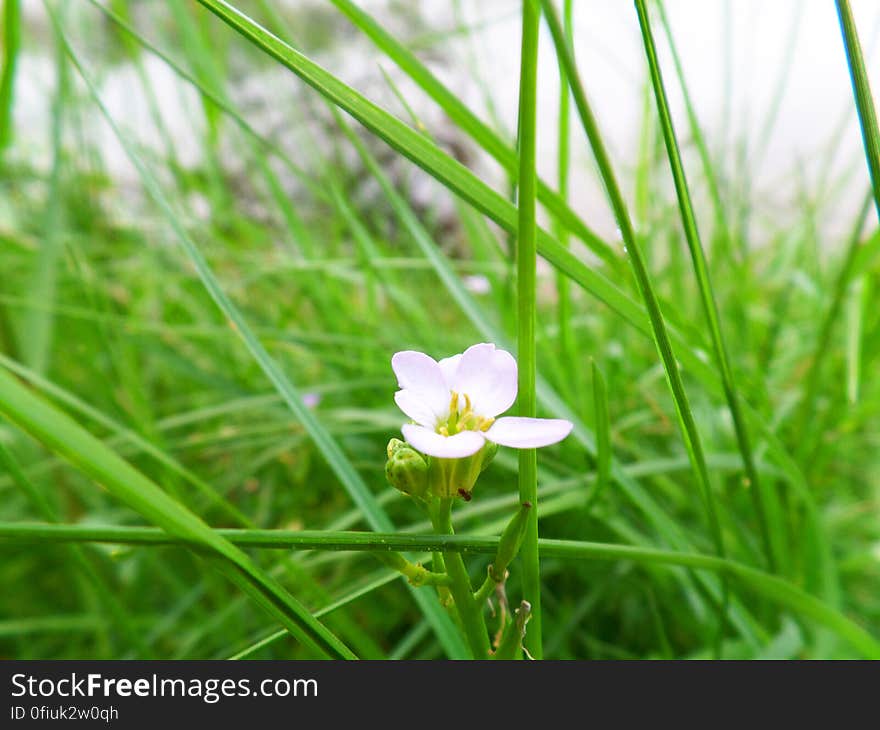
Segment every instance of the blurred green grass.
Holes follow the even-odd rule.
[[[426,206],[412,192],[423,176],[377,140],[327,110],[312,91],[277,99],[282,129],[260,129],[236,93],[239,80],[279,66],[203,9],[182,2],[140,7],[114,1],[107,9],[54,5],[77,64],[94,80],[123,65],[136,71],[135,95],[158,107],[170,103],[200,132],[197,165],[183,164],[174,135],[152,109],[160,146],[144,142],[145,129],[118,130],[148,173],[123,182],[106,169],[100,153],[111,135],[92,123],[97,104],[50,26],[57,82],[52,107],[52,156],[47,168],[12,141],[3,151],[0,304],[2,363],[212,527],[375,529],[380,510],[401,530],[426,531],[418,511],[384,482],[384,444],[399,428],[389,356],[410,346],[443,357],[481,340],[515,342],[515,273],[509,235],[440,188]],[[880,417],[877,225],[868,201],[845,240],[818,256],[812,223],[836,204],[826,190],[804,191],[796,225],[768,222],[744,185],[717,188],[714,211],[697,211],[733,378],[746,407],[756,469],[765,490],[777,574],[849,616],[876,636],[880,633]],[[573,416],[580,435],[539,454],[542,537],[627,544],[713,554],[713,539],[646,320],[640,331],[577,285],[561,288],[550,270],[538,269],[537,348],[539,414]],[[278,625],[204,562],[183,548],[2,543],[0,549],[0,655],[20,658],[151,657],[228,657],[277,632]],[[638,189],[636,236],[677,355],[729,558],[766,570],[761,532],[692,269],[654,107],[646,86],[642,159],[628,184]],[[566,658],[710,656],[717,634],[721,583],[711,575],[627,560],[548,559],[541,561],[545,655]],[[427,622],[425,610],[401,582],[366,554],[248,552],[311,611],[342,603],[320,619],[359,656],[438,657],[447,651]],[[0,523],[46,520],[87,525],[146,525],[136,513],[11,424],[0,425]],[[724,656],[849,657],[853,648],[803,615],[731,583]],[[508,451],[482,476],[474,502],[458,510],[458,532],[497,534],[516,500],[516,456]],[[586,225],[545,195],[557,212],[555,238],[569,230],[572,261],[558,252],[556,264],[587,262],[587,276],[603,276],[644,315],[618,243],[606,242],[612,262],[591,256],[579,238]],[[509,160],[516,141],[453,114],[449,128],[422,130],[403,104],[391,112],[441,142],[435,164],[474,146]],[[329,7],[312,15],[287,15],[256,1],[240,7],[287,41],[304,18],[326,31],[309,37],[310,54],[333,42],[345,20]],[[198,83],[198,107],[178,106],[151,86],[146,38]],[[691,185],[710,188],[733,175],[708,155],[702,168],[687,169]],[[311,657],[306,648],[283,636],[248,654],[262,658]],[[205,282],[214,281],[266,355],[241,343],[242,328],[213,299]],[[609,483],[600,489],[595,473],[608,454],[592,442],[606,420],[614,459]],[[704,145],[693,119],[678,128],[680,144]],[[755,244],[749,216],[770,227],[767,243]],[[390,39],[382,38],[376,62],[397,62]],[[300,89],[300,81],[285,71],[272,82]],[[272,388],[270,359],[288,385]],[[38,43],[26,24],[21,35],[24,50]],[[486,569],[484,558],[468,557],[473,576]],[[6,33],[19,20],[6,0]],[[422,79],[443,104],[439,80]],[[584,144],[573,114],[571,145]],[[169,206],[158,208],[148,178]],[[558,292],[568,292],[562,322]],[[686,79],[665,71],[667,86]],[[349,496],[364,488],[360,510]],[[202,256],[210,276],[193,267]],[[519,592],[517,565],[509,590]],[[605,386],[595,384],[591,359]]]

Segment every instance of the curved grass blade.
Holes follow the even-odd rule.
[[[553,39],[557,55],[563,63],[579,116],[594,153],[605,188],[628,253],[634,274],[648,314],[652,335],[659,354],[674,401],[685,446],[692,461],[694,474],[700,487],[716,552],[723,557],[725,552],[707,468],[701,442],[663,315],[641,252],[627,208],[615,176],[596,121],[588,102],[573,56],[566,42],[565,36],[552,0],[541,0],[545,17]]]
[[[444,85],[417,57],[360,7],[350,0],[331,0],[336,7],[356,26],[390,59],[436,102],[456,125],[466,133],[500,164],[509,175],[516,176],[518,172],[518,155],[498,135],[463,103],[460,98]],[[611,246],[590,229],[570,207],[562,195],[555,192],[539,178],[537,184],[537,198],[559,223],[585,243],[599,257],[618,271],[621,267],[621,259]],[[533,618],[531,626],[532,631],[535,624]]]
[[[563,202],[568,202],[569,174],[571,162],[570,137],[570,93],[563,63],[558,63],[560,82],[560,88],[558,118],[558,150],[557,154],[558,184],[559,195]],[[575,354],[571,329],[571,297],[569,289],[569,279],[557,270],[557,324],[559,331],[559,346],[568,367],[574,367]],[[573,0],[565,0],[563,14],[564,26],[567,43],[573,44]],[[557,218],[557,225],[554,230],[557,239],[563,247],[568,247],[568,232]]]
[[[346,593],[328,604],[316,610],[313,615],[317,618],[323,617],[361,597],[400,578],[400,574],[391,570],[380,571],[379,577],[365,582],[359,587]],[[270,633],[227,658],[231,660],[242,660],[248,658],[261,649],[269,646],[288,635],[284,630]],[[425,623],[420,625],[426,632],[430,630],[429,625]]]
[[[123,134],[103,103],[93,83],[75,57],[65,38],[68,55],[88,87],[96,104],[131,161],[138,171],[145,188],[165,216],[194,267],[203,285],[255,360],[307,432],[355,503],[361,510],[372,528],[385,531],[393,529],[392,523],[360,476],[334,439],[305,404],[300,393],[253,333],[242,315],[222,289],[204,257],[190,237],[155,178],[138,155],[127,137]],[[414,598],[425,616],[429,618],[446,650],[453,656],[465,656],[466,652],[452,621],[433,598],[410,587]]]
[[[292,47],[285,43],[223,0],[198,0],[234,29],[281,63],[321,94],[348,113],[390,146],[416,164],[461,198],[486,215],[508,232],[515,234],[517,227],[517,211],[515,206],[476,177],[470,170],[441,150],[423,135],[368,100]],[[540,255],[614,310],[641,331],[648,332],[647,317],[642,307],[605,277],[591,269],[560,244],[547,231],[538,228],[537,248]],[[695,354],[692,360],[699,362]]]
[[[692,261],[705,315],[709,328],[717,366],[720,372],[728,407],[733,420],[737,443],[741,453],[767,563],[772,573],[777,569],[765,505],[767,498],[756,467],[749,433],[741,409],[740,400],[720,322],[720,318],[699,233],[683,164],[664,86],[649,18],[644,0],[635,0],[662,131],[677,195],[682,222]]]
[[[117,422],[89,404],[26,367],[0,353],[0,364],[44,393],[113,433],[123,440],[128,442],[172,472],[178,475],[205,496],[208,501],[242,526],[253,527],[251,520],[207,483],[176,460],[137,433]]]
[[[512,351],[513,343],[508,341],[505,335],[486,318],[478,305],[462,284],[444,255],[434,243],[415,213],[397,191],[373,155],[343,119],[337,119],[340,127],[360,154],[366,167],[375,177],[395,212],[431,265],[451,297],[482,337]],[[603,447],[601,434],[594,435],[544,378],[538,374],[536,382],[538,400],[548,412],[574,422],[573,436],[587,451],[601,462],[604,455],[612,461],[608,464],[609,478],[619,485],[622,493],[649,520],[663,540],[680,550],[689,550],[693,547],[683,531],[663,510],[646,489],[614,460],[610,450]],[[740,631],[746,631],[746,625],[735,609],[730,614]],[[707,576],[699,576],[704,589],[712,593],[714,589]]]
[[[517,224],[515,207],[501,195],[492,190],[465,167],[444,153],[419,133],[366,99],[309,59],[273,35],[223,0],[199,0],[201,4],[238,32],[289,69],[317,91],[349,114],[390,146],[419,166],[453,192],[507,231],[515,233]],[[592,270],[539,227],[537,245],[539,254],[596,298],[605,303],[635,329],[650,337],[652,330],[644,308],[600,274]],[[770,451],[784,470],[797,495],[804,503],[811,521],[821,536],[815,505],[796,462],[787,453],[760,414],[744,403],[744,410],[752,426],[760,429]],[[652,519],[671,544],[681,547],[684,536],[674,522],[661,512],[648,493],[615,466],[612,475],[639,508]],[[682,364],[716,397],[724,394],[717,375],[693,350],[678,332],[668,330]],[[569,418],[576,423],[573,435],[594,454],[596,444],[591,434],[578,424],[578,418]],[[543,397],[546,406],[564,418],[569,409],[559,398]],[[823,580],[833,593],[832,567],[824,560]],[[823,554],[828,553],[826,541],[822,540],[820,547]]]
[[[658,0],[657,5],[673,61],[688,119],[690,135],[697,150],[713,210],[715,239],[719,242],[722,256],[733,265],[737,264],[731,249],[730,230],[721,194],[720,184],[710,157],[708,146],[697,116],[696,111],[684,73],[683,67],[662,0]]]
[[[687,452],[692,462],[694,475],[699,486],[711,536],[717,555],[723,558],[726,552],[702,445],[667,328],[624,200],[615,176],[596,121],[588,102],[573,55],[566,42],[565,35],[552,0],[541,0],[545,17],[553,39],[557,55],[563,64],[582,124],[594,153],[603,183],[624,242],[638,287],[648,313],[653,339],[659,355],[674,402],[679,425]],[[725,622],[727,591],[725,583],[716,653],[720,648],[721,635]]]
[[[859,39],[849,0],[836,0],[838,14],[860,125],[866,161],[868,165],[878,219],[880,219],[880,130],[877,119],[876,111]]]
[[[219,559],[214,562],[230,579],[246,592],[295,637],[321,655],[336,658],[356,658],[348,648],[319,622],[280,585],[260,568],[240,549],[234,546],[172,498],[140,472],[118,456],[64,413],[32,394],[5,370],[0,370],[0,410],[7,418],[86,473],[114,496],[169,534]]]

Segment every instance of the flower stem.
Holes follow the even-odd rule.
[[[450,582],[449,589],[452,594],[462,628],[474,659],[488,659],[490,655],[488,632],[481,606],[476,603],[472,591],[472,585],[460,552],[446,551],[443,556]],[[436,509],[432,509],[432,521],[437,534],[454,535],[451,518],[452,499],[442,499]]]
[[[474,592],[474,599],[478,606],[482,607],[487,601],[498,584],[498,582],[493,579],[491,575],[487,575],[480,587],[477,591]]]
[[[520,416],[531,417],[536,416],[536,348],[535,344],[536,302],[536,129],[538,38],[540,13],[536,0],[523,0],[523,7],[519,115],[519,146],[518,233],[517,258],[518,291],[518,395]],[[535,508],[530,511],[524,540],[521,548],[523,596],[532,606],[532,624],[526,640],[531,656],[542,658],[540,584],[538,545],[537,496],[537,466],[535,449],[521,449],[519,457],[519,501],[529,503]]]
[[[418,564],[407,560],[398,552],[390,551],[385,553],[376,553],[377,559],[406,577],[410,584],[419,587],[425,585],[431,585],[440,587],[449,585],[450,579],[446,572],[441,573],[429,570]]]

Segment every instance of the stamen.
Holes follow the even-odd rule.
[[[471,399],[467,393],[460,394],[455,391],[450,391],[451,395],[449,407],[449,412],[446,422],[436,427],[436,432],[447,437],[466,430],[479,431],[487,431],[494,422],[494,418],[484,418],[474,413]],[[459,412],[459,406],[462,399],[464,400],[462,408]]]
[[[458,395],[456,391],[451,391],[451,398],[449,408],[449,415],[447,421],[448,429],[452,431],[453,434],[457,432],[458,420],[459,422],[457,404],[458,406]],[[448,432],[443,435],[449,435]]]

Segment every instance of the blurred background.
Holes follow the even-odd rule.
[[[713,0],[671,0],[664,5],[697,115],[715,156],[727,173],[725,185],[747,187],[765,216],[792,216],[790,203],[814,185],[841,178],[832,214],[821,217],[822,242],[831,246],[858,207],[858,186],[862,181],[862,148],[834,4],[825,0]],[[390,2],[367,0],[360,5],[418,54],[425,64],[471,108],[510,136],[515,132],[519,65],[519,3],[500,0],[481,2]],[[191,169],[204,161],[205,119],[198,112],[199,94],[155,56],[145,55],[139,71],[123,55],[107,58],[115,36],[114,25],[84,1],[66,10],[88,59],[94,62],[101,95],[116,120],[137,133],[141,142],[160,152],[164,138],[172,138],[179,164]],[[574,39],[582,76],[614,158],[631,171],[637,163],[647,78],[635,10],[627,3],[576,0],[574,16]],[[385,107],[405,116],[396,93],[401,93],[430,130],[496,184],[504,179],[485,154],[450,125],[440,110],[333,7],[322,0],[289,1],[272,4],[284,16],[300,47],[333,73]],[[19,156],[48,170],[51,158],[51,107],[56,78],[49,24],[41,0],[23,0],[25,32],[14,112]],[[315,104],[314,94],[281,68],[247,65],[232,47],[225,61],[229,94],[255,128],[294,152],[302,145],[301,125],[289,123]],[[539,169],[548,180],[555,176],[559,80],[551,39],[543,28],[539,79]],[[580,132],[574,131],[570,196],[594,230],[609,238],[616,230]],[[136,182],[136,172],[96,109],[84,122],[106,171],[122,182]],[[852,4],[874,89],[879,83],[880,8],[873,0],[855,0]],[[167,29],[172,19],[152,2],[107,2],[107,8],[122,10],[145,35]],[[419,201],[450,211],[451,203],[425,178],[412,191]],[[668,90],[680,133],[686,130],[680,86],[670,83]],[[232,169],[243,163],[235,149],[227,149],[221,159]],[[676,71],[669,53],[660,52],[665,77],[673,79]],[[156,103],[139,87],[147,83]]]

